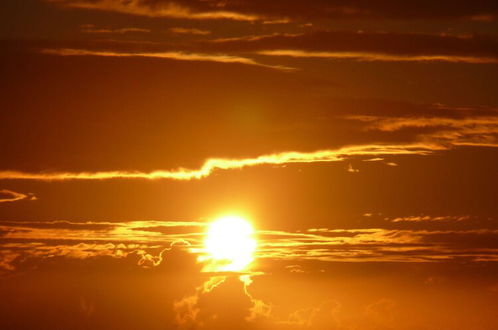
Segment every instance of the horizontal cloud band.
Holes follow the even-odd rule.
[[[334,162],[343,160],[348,157],[355,156],[396,155],[401,155],[414,154],[425,155],[438,150],[445,150],[446,147],[434,144],[411,144],[407,145],[372,145],[354,146],[346,147],[334,150],[323,150],[309,153],[301,152],[286,152],[259,156],[255,158],[233,159],[214,158],[206,160],[202,167],[196,170],[190,170],[181,168],[177,170],[159,170],[150,172],[130,171],[73,172],[32,173],[16,171],[0,171],[0,179],[16,179],[49,181],[60,180],[96,180],[119,179],[164,179],[185,180],[200,179],[209,176],[215,169],[240,169],[246,167],[261,165],[278,165],[294,163]]]
[[[224,63],[233,63],[251,65],[284,71],[292,71],[296,69],[277,65],[267,65],[259,63],[249,58],[220,54],[214,55],[210,54],[188,53],[179,51],[161,52],[125,52],[103,51],[80,49],[62,48],[60,49],[45,49],[41,51],[44,54],[64,56],[91,56],[114,57],[140,57],[166,59],[184,61],[200,61]]]
[[[498,64],[498,59],[494,57],[451,55],[399,55],[379,53],[361,52],[346,52],[308,51],[289,49],[283,49],[281,50],[269,50],[259,51],[257,54],[271,56],[283,56],[299,58],[313,58],[336,59],[346,59],[367,62],[442,62],[459,63],[482,64]]]

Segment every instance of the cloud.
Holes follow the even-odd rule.
[[[211,31],[207,30],[198,29],[194,28],[187,28],[177,27],[173,27],[168,30],[175,34],[183,34],[202,35],[207,35],[211,34]]]
[[[178,51],[160,52],[127,52],[107,51],[103,51],[80,49],[61,48],[63,49],[46,49],[42,50],[42,53],[51,55],[68,56],[91,56],[114,57],[140,57],[166,59],[185,61],[203,61],[225,63],[233,63],[251,65],[274,69],[284,71],[290,71],[294,69],[282,66],[275,66],[262,64],[248,58],[228,55],[216,55],[192,53],[186,53]]]
[[[347,171],[351,173],[355,173],[359,172],[359,169],[353,168],[352,164],[348,164],[348,166]]]
[[[29,200],[34,201],[32,200],[37,200],[37,197],[32,193],[30,193],[26,194],[17,192],[10,190],[5,189],[1,189],[0,192],[0,203],[10,202],[14,202],[24,200]]]
[[[155,328],[198,329],[324,329],[329,327],[348,328],[352,320],[345,312],[352,307],[346,298],[356,286],[362,293],[367,275],[381,293],[365,296],[354,303],[359,306],[356,319],[364,325],[355,328],[368,329],[369,324],[388,326],[397,319],[398,297],[379,299],[385,296],[384,287],[379,288],[379,281],[387,281],[382,275],[393,265],[416,263],[416,265],[402,266],[411,278],[425,286],[426,280],[430,274],[420,273],[420,268],[461,267],[463,261],[473,263],[470,271],[473,275],[476,263],[485,268],[498,259],[497,230],[453,230],[441,231],[368,228],[344,229],[310,228],[301,232],[291,231],[261,230],[257,232],[259,245],[253,274],[202,273],[203,266],[199,261],[199,252],[192,248],[202,245],[205,223],[173,221],[124,221],[112,223],[56,221],[48,223],[33,221],[27,223],[11,221],[0,225],[0,230],[4,233],[0,240],[0,287],[6,298],[21,297],[12,301],[16,309],[30,314],[30,318],[8,317],[8,321],[18,324],[39,319],[32,309],[42,310],[40,318],[53,317],[43,306],[32,303],[53,300],[51,307],[58,302],[82,312],[75,315],[71,314],[66,323],[57,307],[58,324],[64,328],[76,320],[105,320],[105,326],[94,325],[95,330],[126,321],[121,329]],[[324,279],[330,279],[330,275],[319,272],[319,269],[334,270],[333,281],[327,282],[338,287],[324,290]],[[344,278],[344,268],[350,270],[355,267],[359,272],[348,272]],[[162,233],[167,226],[179,232]],[[130,320],[124,310],[133,310]],[[280,299],[282,292],[293,297]],[[183,228],[190,228],[190,232],[182,232]],[[105,298],[101,293],[105,287]]]
[[[141,267],[137,263],[141,255],[131,253],[124,257],[119,257],[102,255],[84,259],[55,255],[45,258],[19,256],[14,262],[16,269],[3,274],[0,280],[0,288],[3,298],[0,303],[2,312],[2,325],[10,329],[26,329],[31,328],[46,329],[61,328],[68,329],[79,323],[93,329],[106,329],[111,325],[120,329],[171,329],[175,327],[172,321],[174,315],[170,306],[173,301],[203,281],[194,256],[175,246],[162,254],[165,261],[160,266],[148,268]]]
[[[417,1],[403,1],[389,0],[380,2],[358,1],[322,0],[305,1],[301,0],[277,0],[273,1],[257,0],[222,1],[188,0],[132,0],[128,1],[112,0],[45,0],[65,7],[110,11],[127,14],[155,17],[166,17],[190,19],[226,19],[244,21],[253,21],[257,20],[270,21],[281,21],[305,19],[432,19],[462,19],[488,21],[496,19],[498,15],[498,7],[494,1],[488,1],[470,2],[463,0],[454,1],[450,0],[442,0],[435,3],[429,0]]]
[[[363,262],[367,261],[396,262],[430,262],[449,261],[463,259],[477,261],[489,261],[498,260],[498,250],[496,244],[491,239],[498,237],[498,231],[489,229],[462,230],[392,229],[371,228],[338,230],[321,228],[316,230],[312,228],[306,232],[280,232],[270,231],[259,234],[260,244],[258,258],[287,261],[295,263],[313,260],[327,262]],[[480,244],[476,244],[481,238]]]
[[[165,255],[173,248],[181,247],[189,250],[194,247],[198,248],[202,245],[203,228],[206,224],[201,222],[153,221],[105,222],[36,221],[27,222],[0,221],[0,228],[1,246],[5,253],[3,263],[7,264],[7,260],[14,261],[14,259],[7,259],[9,255],[19,255],[24,259],[28,258],[45,259],[57,256],[80,259],[95,258],[101,256],[109,256],[115,258],[125,258],[132,254],[140,257],[138,264],[144,267],[152,267],[160,265]],[[167,234],[162,232],[163,228],[172,228]],[[189,228],[188,232],[184,228]]]
[[[339,59],[355,60],[369,62],[444,62],[459,63],[482,64],[498,64],[498,58],[487,57],[465,56],[443,55],[419,55],[415,56],[411,55],[393,55],[378,53],[356,52],[315,52],[296,50],[268,50],[266,51],[259,51],[257,54],[271,56],[283,56],[301,58],[316,58]]]
[[[498,64],[497,37],[474,35],[415,34],[411,33],[335,31],[315,31],[305,33],[293,34],[276,34],[213,40],[201,42],[200,45],[207,49],[228,52],[254,52],[260,55],[271,56],[303,58],[318,58],[344,60],[391,62],[430,62],[437,61],[457,63],[486,64]]]
[[[185,180],[200,179],[209,176],[216,170],[228,170],[263,165],[281,165],[297,163],[311,163],[334,162],[341,161],[350,157],[359,156],[398,155],[426,155],[436,151],[445,150],[445,147],[434,144],[387,145],[362,145],[345,147],[334,150],[322,150],[314,152],[286,152],[264,155],[253,158],[234,159],[214,158],[206,160],[200,169],[194,170],[181,169],[169,171],[159,170],[151,172],[144,172],[134,171],[130,172],[122,171],[94,172],[65,172],[43,173],[33,173],[13,171],[0,171],[0,179],[11,179],[34,180],[48,181],[67,180],[98,180],[121,179],[164,179]]]
[[[83,33],[100,34],[121,34],[138,32],[139,33],[148,33],[152,31],[149,29],[132,27],[118,28],[99,28],[92,24],[85,24],[81,26],[81,30]]]
[[[263,301],[254,297],[249,291],[249,287],[253,281],[250,275],[243,275],[239,276],[235,275],[215,276],[211,277],[195,289],[195,293],[187,295],[173,303],[176,324],[179,329],[190,329],[194,328],[207,329],[248,329],[259,328],[258,324],[262,322],[274,321],[271,314],[271,306]]]
[[[220,9],[215,7],[211,7],[210,4],[204,5],[202,1],[195,1],[191,2],[185,1],[158,1],[130,0],[126,1],[114,0],[45,0],[64,7],[108,11],[141,16],[156,17],[166,17],[182,19],[203,20],[213,20],[224,19],[240,21],[254,21],[261,18],[255,15],[241,13],[233,11]]]
[[[3,230],[3,239],[19,240],[67,242],[104,242],[123,243],[130,244],[126,247],[132,249],[138,247],[140,243],[164,243],[169,244],[184,238],[190,237],[194,240],[196,235],[202,234],[202,228],[206,225],[204,222],[174,221],[157,221],[149,220],[147,221],[111,222],[81,222],[59,221],[32,222],[14,221],[0,221],[0,230]],[[166,234],[163,228],[172,228]],[[190,231],[186,232],[185,228],[190,228]]]
[[[417,222],[434,221],[438,222],[439,221],[445,222],[450,221],[463,221],[468,220],[472,217],[468,216],[433,216],[424,215],[420,216],[414,216],[398,217],[391,219],[387,218],[387,220],[394,222]]]
[[[348,262],[380,261],[385,262],[428,262],[453,261],[463,259],[471,261],[489,261],[498,260],[498,230],[477,228],[471,229],[453,227],[449,229],[431,229],[427,227],[403,229],[406,223],[428,224],[435,223],[463,223],[471,221],[469,217],[445,216],[431,216],[417,217],[391,217],[382,223],[390,223],[391,228],[367,228],[345,229],[312,228],[302,231],[259,230],[256,234],[258,242],[255,258],[259,262],[267,260],[287,262],[287,269],[299,273],[301,263],[308,261],[333,262],[337,261]],[[197,257],[198,262],[202,261],[206,222],[158,221],[142,221],[116,222],[80,222],[58,221],[46,222],[36,221],[26,222],[6,221],[0,222],[1,249],[3,253],[0,261],[4,269],[14,269],[27,260],[44,260],[59,256],[72,259],[91,259],[100,257],[127,258],[132,255],[138,257],[137,264],[146,268],[167,267],[167,257],[173,249],[181,249]]]
[[[287,320],[278,322],[287,326],[297,326],[300,328],[323,329],[342,329],[341,323],[338,316],[340,313],[342,305],[338,301],[328,300],[316,306],[304,308],[294,311],[289,315]]]
[[[132,254],[124,258],[101,256],[86,260],[55,256],[19,269],[19,274],[0,278],[2,322],[8,329],[70,329],[76,324],[93,329],[119,328],[124,330],[149,329],[265,329],[270,330],[287,329],[378,329],[393,328],[394,324],[403,324],[405,328],[414,329],[451,325],[456,323],[465,327],[473,327],[476,315],[489,322],[482,323],[482,329],[494,329],[495,322],[493,305],[496,265],[489,263],[479,265],[460,263],[450,265],[446,263],[434,264],[364,263],[358,264],[332,263],[333,274],[282,274],[277,272],[248,278],[236,276],[207,276],[201,273],[194,256],[181,249],[174,248],[163,255],[165,261],[159,266],[146,269],[137,265],[138,255]],[[458,311],[455,315],[434,312],[434,305],[426,305],[429,298],[437,305],[445,303],[449,310]],[[441,276],[446,279],[443,285],[426,286],[428,276]],[[465,302],[476,299],[473,310]],[[423,320],[416,319],[416,315],[424,315]],[[256,309],[259,317],[252,317]],[[460,319],[454,317],[464,314]]]
[[[364,115],[345,116],[344,118],[361,122],[366,123],[365,130],[388,132],[394,132],[409,129],[417,129],[418,140],[457,146],[460,145],[498,147],[498,113],[496,109],[488,109],[489,113],[484,114],[474,113],[468,110],[462,111],[454,108],[451,112],[442,112],[438,115],[414,116],[386,116]]]
[[[437,117],[425,117],[421,116],[403,117],[387,117],[365,116],[349,116],[345,118],[369,123],[368,129],[385,131],[389,132],[399,130],[405,128],[445,127],[454,128],[477,127],[483,130],[490,128],[492,132],[498,132],[498,115],[494,116],[481,116],[457,118]]]

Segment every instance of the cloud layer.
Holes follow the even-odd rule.
[[[166,179],[185,180],[200,179],[208,176],[214,171],[219,169],[223,170],[238,169],[254,166],[265,165],[282,165],[296,163],[311,163],[334,162],[340,161],[349,157],[358,156],[399,155],[425,155],[434,151],[447,149],[445,147],[431,144],[414,144],[410,145],[373,145],[345,147],[337,150],[323,150],[309,153],[301,152],[286,152],[268,155],[263,155],[255,158],[237,159],[208,159],[201,168],[197,170],[180,169],[175,171],[166,171],[160,170],[148,173],[136,171],[129,172],[123,171],[99,172],[85,172],[75,173],[69,172],[57,173],[30,173],[11,171],[4,171],[0,172],[0,179],[11,179],[34,180],[50,181],[59,180],[95,180],[118,179]]]

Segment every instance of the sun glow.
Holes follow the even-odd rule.
[[[257,244],[254,235],[254,230],[250,222],[239,216],[225,216],[216,220],[210,224],[205,241],[205,250],[208,255],[207,257],[210,261],[207,271],[241,271],[247,268],[254,258],[253,255],[256,249]]]

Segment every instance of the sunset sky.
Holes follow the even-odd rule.
[[[173,0],[0,0],[0,329],[68,329],[165,330],[170,329],[251,330],[498,329],[498,0]]]

